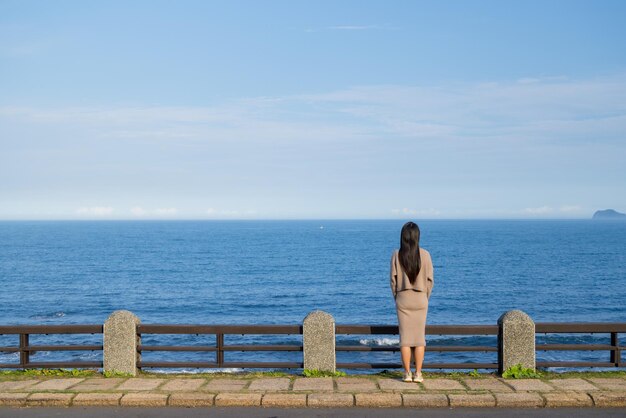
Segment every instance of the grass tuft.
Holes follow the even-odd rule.
[[[508,368],[502,373],[502,377],[506,379],[512,379],[533,378],[542,378],[542,373],[537,371],[532,368],[524,368],[520,363],[515,365]]]
[[[99,374],[98,370],[80,369],[26,369],[24,370],[6,370],[0,371],[0,376],[7,377],[20,377],[24,376],[33,377],[89,377],[98,376]]]
[[[345,372],[339,371],[326,371],[315,369],[304,369],[302,374],[306,377],[343,377],[347,375]]]

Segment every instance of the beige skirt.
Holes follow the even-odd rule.
[[[425,292],[420,292],[412,290],[406,290],[397,293],[396,298],[396,306],[399,326],[400,342],[400,346],[407,346],[411,347],[422,346],[426,346],[425,335],[425,327],[428,308],[428,299]]]

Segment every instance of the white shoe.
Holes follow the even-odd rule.
[[[424,379],[421,372],[419,373],[416,372],[414,375],[413,379],[413,383],[414,382],[420,383],[424,381]]]
[[[408,372],[404,374],[403,382],[413,382],[413,377],[411,372]]]

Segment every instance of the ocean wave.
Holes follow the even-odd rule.
[[[0,354],[2,357],[3,361],[14,360],[19,360],[20,356],[20,353],[18,352],[13,352],[9,353],[0,353]]]
[[[38,360],[42,357],[49,357],[53,354],[52,353],[51,351],[31,351],[30,354],[30,358],[36,357]],[[59,352],[55,352],[55,354],[57,353]]]
[[[89,352],[81,352],[74,355],[73,357],[80,360],[85,361],[101,360],[104,354],[100,351],[91,351]]]
[[[375,338],[371,339],[360,339],[359,342],[361,345],[372,346],[394,346],[399,344],[399,338]]]
[[[46,320],[60,318],[66,316],[66,313],[61,311],[56,311],[58,312],[54,312],[45,314],[37,314],[29,316],[30,319],[41,320]]]

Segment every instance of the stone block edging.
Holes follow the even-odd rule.
[[[33,406],[44,407],[77,406],[178,407],[245,406],[286,407],[368,407],[372,408],[387,407],[423,408],[462,407],[513,407],[517,408],[592,407],[626,407],[626,392],[601,392],[595,391],[590,393],[574,392],[556,392],[544,393],[530,392],[508,393],[394,393],[388,392],[347,394],[349,393],[221,393],[215,394],[199,392],[179,393],[123,393],[119,392],[75,393],[47,392],[26,393],[20,392],[0,393],[0,406],[18,407]]]
[[[372,408],[395,407],[414,408],[461,407],[501,407],[529,408],[580,407],[626,407],[626,380],[622,377],[582,377],[555,379],[527,379],[507,380],[499,378],[442,378],[433,376],[422,385],[405,384],[398,379],[386,377],[358,376],[327,378],[304,378],[297,376],[257,376],[236,378],[210,377],[145,377],[132,378],[78,378],[0,379],[0,406],[18,407],[39,406],[72,406],[187,407],[246,406],[287,408],[294,407],[359,407]]]

